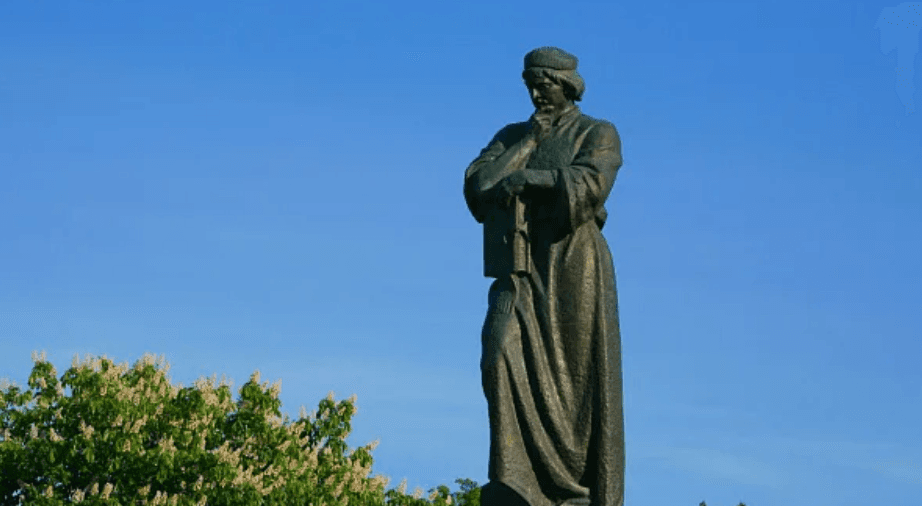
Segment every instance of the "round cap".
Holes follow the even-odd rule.
[[[524,59],[524,65],[526,70],[533,67],[542,67],[564,71],[572,71],[576,69],[578,61],[577,57],[559,48],[553,47],[542,47],[533,50],[526,55]]]

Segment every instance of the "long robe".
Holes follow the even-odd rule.
[[[489,411],[490,433],[489,480],[512,489],[531,506],[590,504],[594,506],[623,506],[625,457],[624,450],[620,338],[614,270],[609,249],[601,231],[607,216],[604,205],[622,162],[620,139],[612,123],[585,116],[574,105],[554,123],[547,138],[538,144],[528,142],[529,123],[515,123],[502,128],[466,171],[464,192],[469,209],[480,224],[505,205],[499,202],[497,185],[482,187],[488,173],[514,172],[516,163],[528,170],[550,171],[551,187],[528,191],[521,197],[525,203],[529,238],[529,273],[506,276],[487,273],[498,278],[490,288],[488,313],[483,328],[482,380]],[[512,317],[504,315],[511,301]]]

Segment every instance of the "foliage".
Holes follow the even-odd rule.
[[[469,479],[458,479],[454,481],[460,485],[460,490],[451,494],[447,486],[442,485],[430,490],[427,498],[423,498],[422,490],[418,488],[411,496],[405,493],[406,485],[405,479],[396,489],[387,490],[386,495],[388,506],[440,506],[444,505],[465,506],[480,506],[480,488],[476,482]]]
[[[22,504],[54,506],[81,502],[90,505],[166,504],[175,505],[306,505],[479,506],[479,489],[474,481],[457,480],[462,490],[453,494],[442,484],[424,498],[421,490],[406,495],[405,482],[395,489],[386,490],[388,478],[370,475],[375,442],[350,451],[345,441],[350,431],[355,399],[335,402],[332,394],[320,402],[315,414],[301,413],[297,421],[281,417],[280,384],[261,383],[258,370],[239,390],[239,398],[234,402],[228,382],[202,378],[189,387],[172,384],[166,374],[169,367],[162,358],[145,355],[131,367],[103,358],[76,359],[59,379],[53,365],[37,354],[25,390],[13,384],[0,385],[0,506]]]

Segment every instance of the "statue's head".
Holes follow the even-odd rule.
[[[529,89],[532,100],[540,110],[539,103],[561,100],[555,87],[561,88],[562,98],[568,103],[580,101],[585,90],[585,84],[582,78],[576,70],[578,59],[573,55],[561,49],[554,47],[541,47],[530,52],[525,56],[522,76]],[[562,105],[555,103],[556,107]],[[542,86],[545,92],[542,94]]]

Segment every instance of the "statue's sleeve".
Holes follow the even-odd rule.
[[[557,180],[559,221],[568,233],[587,221],[594,219],[602,208],[611,190],[618,170],[622,164],[620,137],[612,124],[602,121],[590,127],[573,161],[569,166],[559,169]]]
[[[479,188],[477,182],[482,172],[491,172],[497,170],[496,161],[506,150],[506,140],[509,128],[508,127],[499,131],[473,162],[469,166],[465,171],[464,194],[467,205],[477,222],[482,223],[491,204],[492,188]]]

